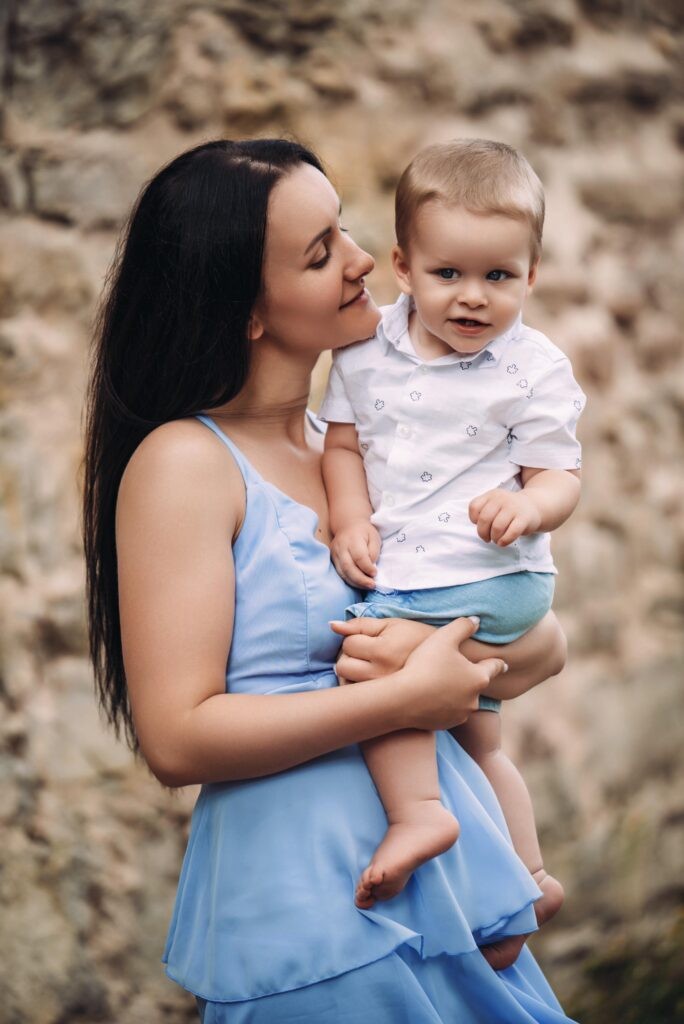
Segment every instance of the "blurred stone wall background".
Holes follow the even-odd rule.
[[[553,541],[560,570],[557,607],[570,639],[571,660],[563,675],[506,709],[507,743],[533,790],[548,867],[567,884],[567,908],[532,944],[569,1011],[588,1024],[684,1021],[681,981],[684,796],[682,781],[681,651],[684,476],[680,472],[684,407],[681,332],[684,313],[682,6],[678,0],[308,0],[6,0],[1,4],[0,293],[0,541],[2,640],[0,691],[0,1021],[9,1024],[180,1022],[195,1019],[192,1000],[164,978],[159,963],[194,792],[167,793],[103,730],[95,710],[84,628],[77,480],[81,455],[80,418],[91,320],[119,228],[145,177],[178,152],[208,137],[292,133],[319,150],[344,198],[346,225],[379,260],[373,287],[381,302],[395,297],[387,255],[393,238],[392,195],[399,172],[422,144],[461,135],[488,135],[522,147],[545,180],[549,212],[542,275],[526,316],[569,353],[590,402],[580,428],[585,447],[583,505]]]

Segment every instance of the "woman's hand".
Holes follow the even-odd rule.
[[[501,658],[488,658],[477,664],[470,663],[460,652],[459,646],[477,630],[477,619],[458,619],[446,626],[435,630],[409,654],[404,668],[393,675],[397,698],[397,707],[401,709],[402,727],[432,730],[450,728],[465,721],[473,711],[477,710],[479,696],[496,676],[507,669],[505,663]],[[366,622],[380,622],[380,620],[359,620]]]
[[[417,621],[395,618],[378,619],[367,617],[360,617],[345,621],[335,621],[330,624],[332,629],[344,638],[340,655],[337,660],[336,671],[340,684],[377,679],[403,668],[411,652],[434,631],[435,627]]]

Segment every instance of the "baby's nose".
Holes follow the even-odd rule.
[[[458,301],[463,304],[472,307],[485,305],[487,301],[485,289],[477,282],[467,281],[463,281],[458,294]]]

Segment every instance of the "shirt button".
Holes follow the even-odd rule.
[[[384,494],[384,502],[387,507],[393,507],[395,503],[395,497],[391,494]]]
[[[408,438],[410,435],[410,430],[405,424],[400,424],[397,431],[399,436],[403,438]]]

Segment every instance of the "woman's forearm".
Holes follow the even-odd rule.
[[[380,680],[349,686],[289,694],[260,695],[223,693],[212,696],[191,710],[155,744],[156,752],[145,751],[150,768],[165,785],[176,787],[199,783],[230,781],[266,776],[292,767],[345,746],[407,727],[397,692],[402,673],[397,672]]]
[[[274,774],[346,746],[406,728],[444,730],[461,723],[477,708],[479,696],[505,667],[501,658],[490,658],[473,665],[460,651],[460,646],[474,632],[475,624],[467,619],[459,619],[432,633],[408,656],[404,667],[374,680],[369,676],[355,684],[313,691],[256,695],[215,692],[189,707],[156,701],[154,721],[148,721],[144,735],[139,732],[141,747],[152,771],[163,783],[175,787],[196,783],[235,781]],[[140,725],[146,720],[142,710]]]

